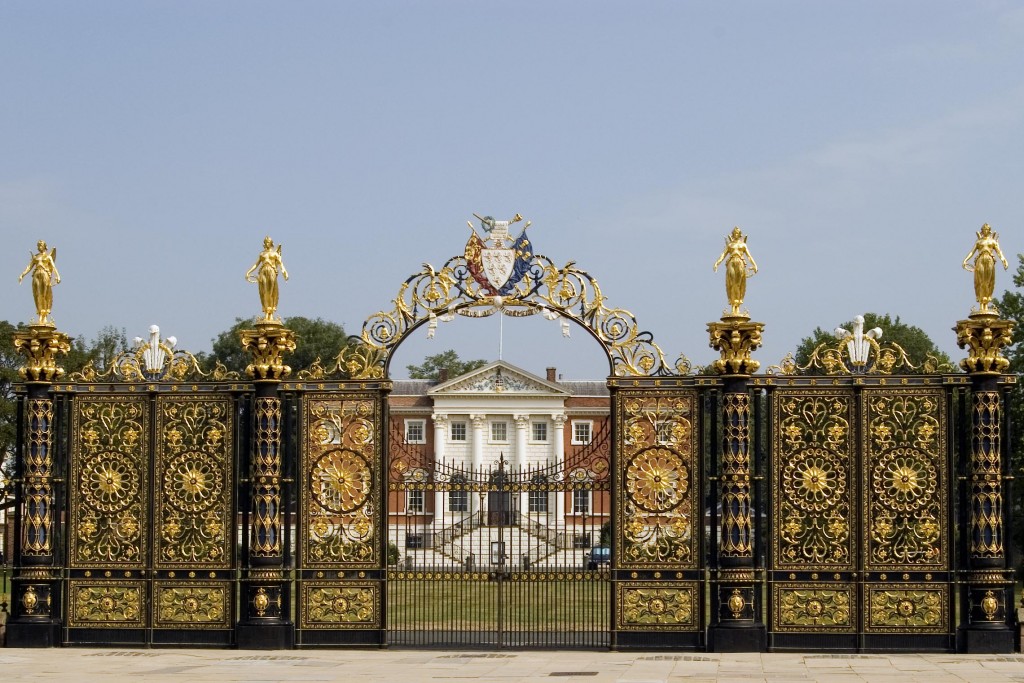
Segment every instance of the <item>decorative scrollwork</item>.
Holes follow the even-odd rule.
[[[694,585],[686,583],[645,585],[638,583],[627,582],[619,585],[617,627],[622,630],[691,630],[697,628],[697,619],[696,590]]]
[[[695,427],[695,395],[691,392],[638,392],[621,392],[617,397],[621,440],[621,489],[617,492],[621,513],[618,523],[620,556],[623,566],[646,566],[672,563],[678,566],[688,566],[696,561],[696,543],[694,512],[697,508],[696,493],[700,488],[695,478],[696,441],[700,433]]]
[[[142,585],[136,582],[84,583],[72,581],[69,590],[71,603],[69,613],[69,625],[73,627],[82,626],[94,627],[101,626],[132,627],[142,627],[144,618],[143,591]]]
[[[137,397],[103,397],[79,400],[74,418],[73,466],[71,546],[72,566],[105,564],[134,567],[144,561],[144,534],[148,494],[148,421],[144,400]]]
[[[53,551],[53,485],[52,481],[53,467],[53,402],[49,399],[28,399],[26,406],[26,435],[27,447],[24,454],[25,475],[22,486],[25,503],[22,519],[22,554],[26,556],[50,556]]]
[[[156,471],[159,484],[156,494],[156,513],[160,526],[155,538],[157,564],[174,566],[183,564],[224,567],[230,558],[232,453],[231,400],[226,397],[160,397],[157,410],[157,432],[161,437],[157,445]]]
[[[158,584],[157,590],[156,607],[157,611],[156,620],[159,625],[179,627],[216,626],[226,627],[228,623],[228,600],[225,585],[194,585],[178,586]]]
[[[852,607],[851,592],[849,588],[838,587],[834,589],[803,587],[781,589],[777,597],[776,612],[777,629],[790,631],[801,630],[828,630],[847,631],[852,629]]]
[[[938,630],[946,626],[946,597],[941,589],[914,588],[899,590],[874,589],[869,591],[868,606],[868,629],[875,630],[900,632],[910,630],[933,629]]]
[[[612,373],[617,376],[645,376],[668,375],[690,369],[688,361],[681,357],[674,367],[667,364],[663,353],[649,332],[641,332],[632,313],[624,309],[609,307],[596,280],[571,262],[560,268],[545,256],[533,254],[516,285],[502,295],[496,295],[471,273],[468,260],[462,255],[449,259],[439,271],[425,263],[422,271],[407,278],[400,288],[391,311],[380,311],[365,321],[360,338],[364,346],[348,345],[346,358],[339,356],[333,370],[357,379],[381,377],[388,356],[405,336],[423,322],[453,319],[455,315],[467,317],[485,317],[498,313],[514,317],[542,314],[548,318],[572,321],[587,329],[605,348],[611,361]]]
[[[315,395],[304,398],[308,427],[303,457],[307,474],[302,487],[303,507],[305,514],[302,531],[304,539],[301,547],[307,566],[348,565],[353,566],[371,566],[377,555],[376,509],[380,504],[379,484],[374,475],[380,459],[377,431],[379,419],[372,396],[362,394],[349,397]]]
[[[359,627],[370,628],[379,624],[380,620],[378,610],[378,590],[376,586],[363,585],[357,586],[332,586],[313,584],[304,587],[303,626],[307,628],[322,628],[343,625],[348,628]]]
[[[946,550],[944,542],[946,513],[939,494],[947,475],[944,461],[945,435],[942,429],[944,406],[940,389],[898,390],[872,389],[865,392],[867,448],[865,467],[870,474],[870,496],[866,523],[869,534],[868,566],[876,569],[907,566],[944,567]]]
[[[815,389],[781,390],[777,396],[774,419],[776,423],[774,475],[778,492],[778,513],[773,519],[776,564],[780,567],[846,567],[851,563],[852,541],[850,511],[852,506],[851,475],[854,434],[850,427],[853,413],[850,393]]]

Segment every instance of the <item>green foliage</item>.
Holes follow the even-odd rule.
[[[1004,349],[1004,354],[1010,361],[1009,371],[1018,375],[1018,384],[1014,385],[1009,394],[1009,412],[1012,425],[1010,449],[1011,457],[1011,474],[1024,482],[1024,386],[1019,382],[1024,369],[1024,293],[1018,290],[1024,287],[1024,254],[1017,254],[1018,265],[1013,277],[1013,283],[1017,290],[1008,290],[1000,297],[995,298],[994,302],[1002,318],[1016,322],[1011,344]],[[1014,488],[1014,498],[1013,502],[1015,523],[1012,540],[1013,552],[1018,564],[1024,547],[1024,484],[1018,483]]]
[[[407,368],[412,379],[427,379],[438,380],[443,369],[447,369],[449,378],[453,378],[487,365],[489,361],[481,359],[466,361],[462,361],[454,350],[449,349],[441,353],[426,357],[422,365],[408,365]]]
[[[389,542],[387,548],[387,564],[390,566],[397,565],[400,557],[399,548],[394,542]]]
[[[919,370],[907,370],[907,372],[919,372],[930,355],[937,360],[940,366],[953,364],[947,353],[940,350],[930,338],[921,328],[903,323],[898,315],[893,319],[889,314],[881,315],[866,312],[864,327],[865,331],[878,327],[882,329],[883,334],[879,342],[883,346],[887,343],[895,343],[903,348],[911,362]],[[800,342],[795,352],[796,364],[801,367],[808,365],[814,350],[823,344],[833,347],[839,342],[833,332],[818,327]],[[852,320],[836,326],[852,331],[854,324]],[[806,374],[823,374],[823,370],[819,368],[810,368]]]
[[[341,325],[320,318],[310,319],[299,316],[295,316],[282,319],[284,326],[296,333],[297,341],[296,351],[284,359],[295,371],[308,368],[319,357],[325,366],[330,360],[334,359],[348,342],[346,333]],[[255,326],[251,318],[237,318],[233,326],[219,334],[213,341],[211,354],[203,357],[202,362],[212,364],[220,361],[230,370],[242,373],[250,361],[249,355],[242,349],[239,333],[242,329],[250,329]]]

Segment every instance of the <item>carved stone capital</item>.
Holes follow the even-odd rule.
[[[556,429],[563,428],[568,418],[566,414],[556,414],[552,416],[552,420]]]
[[[720,352],[721,358],[713,362],[712,367],[719,375],[750,375],[757,371],[761,363],[751,358],[751,352],[761,345],[761,337],[764,327],[763,323],[751,322],[744,316],[723,316],[720,322],[708,323],[708,331],[710,336],[709,345]]]
[[[977,313],[971,315],[968,319],[959,321],[954,329],[957,333],[957,343],[959,347],[968,349],[968,357],[961,360],[960,365],[966,372],[977,376],[1001,374],[1009,368],[1009,360],[1002,355],[1002,349],[1012,343],[1012,335],[1015,323],[1011,321],[1002,319],[993,314],[983,314]]]
[[[14,333],[14,344],[16,351],[25,356],[27,364],[19,369],[19,375],[22,380],[32,382],[52,382],[65,375],[65,370],[57,364],[58,355],[67,355],[71,347],[71,338],[57,330],[51,325],[32,324],[26,330]]]
[[[284,355],[295,350],[296,346],[295,334],[277,321],[261,321],[256,323],[256,329],[240,331],[241,346],[252,356],[252,363],[246,367],[246,373],[257,381],[271,381],[285,379],[291,372],[291,368],[284,363]]]

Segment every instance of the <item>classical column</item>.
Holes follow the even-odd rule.
[[[433,414],[434,432],[434,462],[435,466],[443,461],[447,434],[448,416],[444,414]],[[447,506],[445,504],[445,494],[439,491],[434,493],[434,519],[435,529],[439,530],[445,526],[445,514]]]
[[[245,372],[255,381],[249,475],[250,507],[249,552],[243,576],[241,614],[236,630],[236,645],[242,649],[279,649],[292,647],[294,643],[294,626],[289,617],[290,583],[286,577],[283,539],[287,531],[282,514],[283,428],[282,402],[278,396],[278,384],[290,374],[290,368],[284,364],[284,355],[296,349],[295,335],[277,320],[263,320],[256,323],[256,329],[240,331],[242,347],[253,357]]]
[[[956,328],[960,348],[969,347],[968,357],[960,362],[971,378],[972,414],[968,477],[970,551],[966,570],[967,598],[966,622],[961,625],[963,649],[970,653],[1006,653],[1014,650],[1014,635],[1008,624],[1013,600],[1013,571],[1008,569],[1005,542],[1007,533],[1004,527],[1005,466],[1002,456],[1003,395],[999,387],[1000,376],[1009,368],[1009,362],[1002,354],[1002,349],[1012,342],[1013,322],[999,318],[997,312],[982,310],[959,322]]]
[[[11,617],[7,622],[7,646],[12,647],[48,647],[60,644],[60,580],[57,557],[59,550],[56,531],[61,521],[54,515],[55,487],[60,475],[54,469],[54,404],[50,394],[51,383],[64,375],[64,369],[57,365],[57,357],[70,351],[70,339],[51,324],[32,324],[26,331],[14,333],[15,350],[25,356],[26,364],[18,372],[26,388],[24,397],[19,397],[20,441],[18,451],[17,474],[20,481],[16,493],[20,532],[16,537],[13,563],[15,571],[11,591]]]
[[[749,356],[761,343],[762,323],[751,322],[745,314],[726,314],[719,323],[709,323],[710,345],[721,353],[721,358],[713,362],[713,369],[722,377],[723,393],[720,406],[721,440],[719,476],[720,486],[721,521],[718,559],[719,569],[715,583],[717,591],[710,632],[711,647],[716,651],[763,651],[766,646],[766,628],[759,620],[760,611],[755,604],[762,594],[755,572],[752,526],[753,526],[749,380],[760,364]]]
[[[565,462],[565,439],[564,428],[567,418],[566,414],[557,414],[552,416],[554,428],[553,441],[554,452],[553,453],[554,461],[558,466],[558,470],[566,481],[569,474],[563,471]],[[556,523],[561,527],[565,526],[565,491],[558,491],[556,494]]]
[[[516,450],[513,470],[517,469],[521,472],[527,470],[527,464],[526,457],[527,453],[528,431],[530,420],[529,415],[514,415],[514,419],[516,427]],[[529,512],[529,493],[523,490],[519,495],[519,511],[521,517]]]
[[[486,416],[482,415],[470,415],[469,417],[472,424],[472,471],[476,473],[475,477],[481,476],[483,461],[484,429],[486,422]],[[485,502],[485,498],[481,497],[477,501],[477,497],[471,494],[470,497],[470,504],[471,512],[484,512]]]

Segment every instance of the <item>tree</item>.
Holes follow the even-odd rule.
[[[881,328],[883,333],[879,344],[895,343],[902,347],[913,365],[921,369],[931,355],[941,366],[953,364],[947,353],[940,350],[925,332],[921,328],[903,323],[898,315],[893,319],[889,314],[881,315],[866,312],[864,326],[865,331],[876,328]],[[810,336],[804,338],[797,347],[795,354],[796,364],[801,367],[807,366],[814,350],[822,344],[827,344],[834,347],[838,341],[833,332],[817,327]],[[854,321],[848,321],[838,326],[852,332],[854,325]],[[812,374],[818,374],[823,371],[814,367],[806,371]]]
[[[88,348],[88,355],[98,370],[102,371],[107,369],[112,361],[120,354],[126,351],[130,348],[127,338],[125,328],[117,328],[108,324],[102,328],[91,342]]]
[[[407,369],[412,379],[424,379],[439,380],[442,370],[446,370],[449,378],[453,378],[487,365],[489,361],[482,359],[462,361],[454,350],[449,349],[441,353],[425,357],[423,365],[408,365]]]
[[[1011,423],[1014,427],[1010,431],[1011,474],[1019,478],[1024,474],[1024,385],[1019,381],[1024,369],[1024,294],[1018,289],[1024,287],[1024,254],[1017,254],[1018,265],[1013,277],[1013,284],[1019,291],[1008,290],[994,301],[1001,317],[1016,322],[1012,337],[1012,343],[1004,349],[1004,354],[1010,361],[1009,371],[1018,376],[1018,383],[1012,386],[1008,396],[1009,402],[1008,408]],[[1013,505],[1015,524],[1013,531],[1012,546],[1013,561],[1021,572],[1021,555],[1024,548],[1024,484],[1018,483],[1014,488]]]
[[[295,370],[308,368],[319,357],[326,367],[328,361],[333,360],[348,342],[348,337],[340,324],[324,320],[320,318],[310,319],[299,316],[283,318],[282,323],[297,335],[297,347],[295,352],[285,358],[285,362]],[[234,325],[217,336],[213,341],[211,354],[202,356],[204,362],[221,362],[231,371],[243,372],[250,362],[250,356],[242,348],[239,333],[242,329],[250,329],[254,327],[252,318],[236,318]]]

